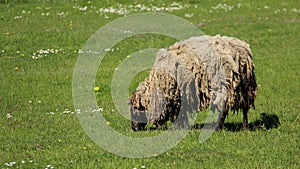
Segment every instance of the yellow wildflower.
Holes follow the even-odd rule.
[[[96,91],[97,93],[100,89],[100,87],[96,86],[94,88],[95,93]]]

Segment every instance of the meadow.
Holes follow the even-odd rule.
[[[175,1],[171,0],[147,1],[133,1],[103,0],[99,1],[67,0],[63,1],[47,0],[0,0],[0,160],[0,168],[129,168],[233,168],[300,168],[300,55],[300,8],[298,0],[275,1],[209,0],[200,1],[194,0]],[[223,130],[216,132],[204,143],[199,143],[198,139],[204,119],[201,112],[197,118],[196,125],[182,141],[173,148],[164,153],[145,158],[130,158],[118,156],[106,151],[93,142],[81,127],[73,104],[72,91],[73,70],[80,50],[89,38],[101,27],[114,20],[130,14],[150,11],[172,14],[187,20],[195,25],[207,35],[218,34],[237,37],[249,43],[252,50],[258,86],[258,91],[255,103],[256,109],[249,112],[250,130],[242,130],[242,115],[230,113]],[[173,44],[176,40],[160,35],[146,34],[125,39],[110,50],[101,63],[94,84],[100,89],[96,93],[97,103],[109,125],[121,133],[143,137],[155,135],[164,131],[146,131],[134,133],[131,129],[130,121],[119,115],[111,97],[111,79],[118,64],[132,53],[139,50],[149,48],[166,48]],[[137,85],[147,74],[147,70],[135,77],[128,92],[132,92]]]

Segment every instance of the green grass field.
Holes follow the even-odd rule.
[[[66,1],[45,0],[41,1],[21,0],[0,0],[0,131],[0,168],[136,168],[284,168],[300,168],[300,65],[300,8],[298,0],[283,1],[236,1],[226,0],[208,1],[184,0],[177,4],[170,0],[148,1],[84,1],[80,0]],[[242,114],[235,115],[231,113],[225,122],[225,129],[219,132],[214,132],[208,141],[200,144],[198,140],[200,129],[191,130],[186,138],[172,149],[162,154],[147,158],[128,158],[115,155],[104,150],[92,141],[81,127],[74,109],[72,95],[72,80],[74,67],[78,56],[78,52],[92,34],[107,23],[123,16],[139,12],[154,11],[162,7],[169,13],[183,18],[198,26],[203,32],[209,35],[219,34],[236,37],[250,43],[254,58],[255,70],[259,87],[256,102],[256,109],[249,112],[250,131],[241,130]],[[113,72],[120,62],[133,52],[147,48],[163,48],[171,45],[176,41],[167,37],[148,34],[127,39],[114,46],[115,50],[108,53],[102,62],[96,77],[96,86],[100,87],[97,97],[99,107],[103,108],[103,114],[113,128],[123,133],[145,137],[155,135],[161,131],[146,131],[135,133],[131,131],[130,122],[118,114],[111,98],[110,86]],[[145,71],[133,80],[131,90],[146,76]],[[201,125],[204,120],[200,112],[196,124]],[[107,9],[114,9],[110,14]],[[143,9],[139,4],[144,4]],[[278,126],[277,119],[281,122]],[[173,7],[173,11],[167,10]]]

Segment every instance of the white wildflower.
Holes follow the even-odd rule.
[[[188,14],[190,13],[185,13],[185,17],[189,18],[194,16],[194,14],[192,13]]]
[[[79,8],[80,11],[86,11],[88,7],[86,6],[84,7]]]
[[[59,16],[64,16],[66,14],[63,12],[61,12],[56,14]]]
[[[74,113],[81,114],[81,110],[80,109],[76,109],[75,111],[76,112]]]
[[[176,2],[174,2],[169,6],[168,6],[165,4],[163,4],[159,6],[154,6],[152,5],[148,6],[144,4],[140,4],[138,3],[134,5],[127,5],[119,4],[116,6],[112,6],[104,8],[101,8],[96,11],[96,13],[98,13],[101,15],[108,14],[106,13],[112,14],[125,15],[129,14],[133,12],[154,12],[167,11],[169,12],[182,9],[185,8],[187,8],[191,5],[187,4],[184,4]]]
[[[71,111],[67,109],[66,109],[61,113],[66,114],[72,113],[71,112]]]
[[[92,109],[93,114],[95,112],[102,112],[103,110],[103,108],[94,108],[96,109]]]
[[[300,9],[298,10],[295,8],[294,8],[290,11],[297,13],[297,12],[300,13]]]
[[[47,165],[45,169],[53,169],[54,167],[50,165]]]
[[[61,49],[48,49],[50,48],[44,50],[44,49],[37,50],[36,53],[35,51],[31,57],[33,59],[38,59],[49,56],[55,54],[56,54],[61,51],[63,50]]]
[[[7,119],[13,118],[12,117],[12,115],[10,114],[8,114],[6,115]]]
[[[122,33],[128,34],[126,33],[131,33],[133,32],[129,30],[126,30]]]
[[[79,48],[78,53],[84,53],[84,51],[80,49]]]
[[[45,114],[49,114],[52,115],[56,113],[54,112],[48,112]]]
[[[10,167],[16,164],[16,162],[8,162],[10,163],[5,163],[5,165]]]
[[[15,16],[14,19],[21,19],[23,17],[21,16]]]

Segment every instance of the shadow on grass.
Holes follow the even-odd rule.
[[[264,129],[269,130],[273,128],[278,128],[279,124],[280,126],[280,121],[278,116],[274,114],[270,114],[263,112],[262,114],[261,112],[261,117],[253,122],[249,123],[248,126],[248,130],[253,131],[260,129]],[[244,130],[243,127],[243,123],[227,123],[225,122],[223,127],[223,131],[224,130],[235,132]],[[194,129],[202,129],[204,126],[204,124],[196,124],[191,128]],[[215,124],[208,124],[205,129],[210,129]]]

